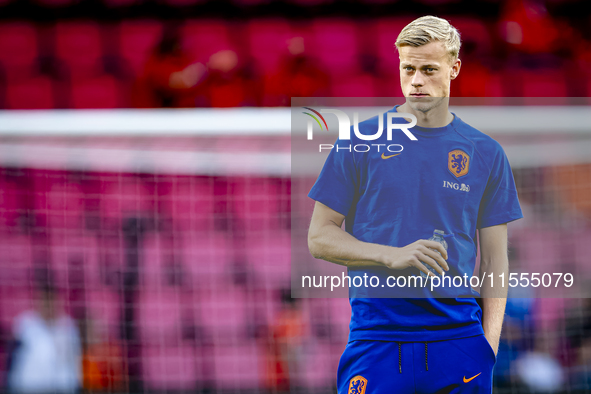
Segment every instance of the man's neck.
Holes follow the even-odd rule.
[[[433,128],[444,127],[450,124],[454,120],[454,115],[449,110],[447,103],[439,105],[426,112],[416,111],[410,107],[407,102],[399,107],[397,111],[400,112],[410,113],[416,116],[417,120],[417,126],[427,128]]]

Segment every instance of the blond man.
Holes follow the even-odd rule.
[[[388,112],[410,113],[417,118],[417,126],[410,130],[418,140],[411,143],[404,134],[393,135],[389,142],[384,135],[373,143],[401,144],[405,149],[395,156],[386,152],[357,152],[333,148],[309,196],[316,201],[308,236],[309,249],[315,257],[346,266],[350,277],[377,276],[384,285],[389,277],[415,276],[422,273],[426,276],[471,276],[475,268],[478,235],[481,249],[480,272],[496,275],[508,272],[507,241],[507,223],[523,217],[511,169],[503,149],[497,142],[465,123],[449,110],[450,84],[461,72],[459,32],[444,19],[426,15],[412,22],[403,29],[395,44],[399,52],[401,85],[406,101]],[[337,379],[338,394],[445,393],[492,393],[492,376],[504,313],[506,293],[493,291],[485,285],[481,290],[482,302],[476,302],[479,295],[468,286],[461,297],[441,297],[421,288],[385,291],[380,287],[352,288],[350,292],[352,311],[349,342],[340,360]],[[362,134],[374,134],[379,124],[379,117],[360,123],[359,129]],[[357,136],[351,140],[335,144],[353,145]]]

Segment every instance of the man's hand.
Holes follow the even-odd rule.
[[[424,263],[436,270],[441,276],[444,270],[449,271],[449,266],[445,260],[448,258],[446,249],[439,243],[435,241],[430,241],[421,239],[401,248],[388,247],[386,252],[381,259],[381,263],[389,268],[399,270],[411,267],[415,267],[429,276],[433,276],[433,273],[428,270]]]

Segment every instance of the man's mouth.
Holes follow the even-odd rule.
[[[413,97],[425,97],[429,96],[428,94],[424,93],[411,93],[410,95]]]

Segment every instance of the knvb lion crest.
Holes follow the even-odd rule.
[[[367,379],[359,375],[357,375],[350,380],[349,391],[348,389],[348,394],[365,394],[367,385]]]
[[[468,154],[461,150],[457,149],[452,151],[448,155],[448,169],[454,176],[458,178],[463,176],[467,174],[469,170],[470,158]]]

